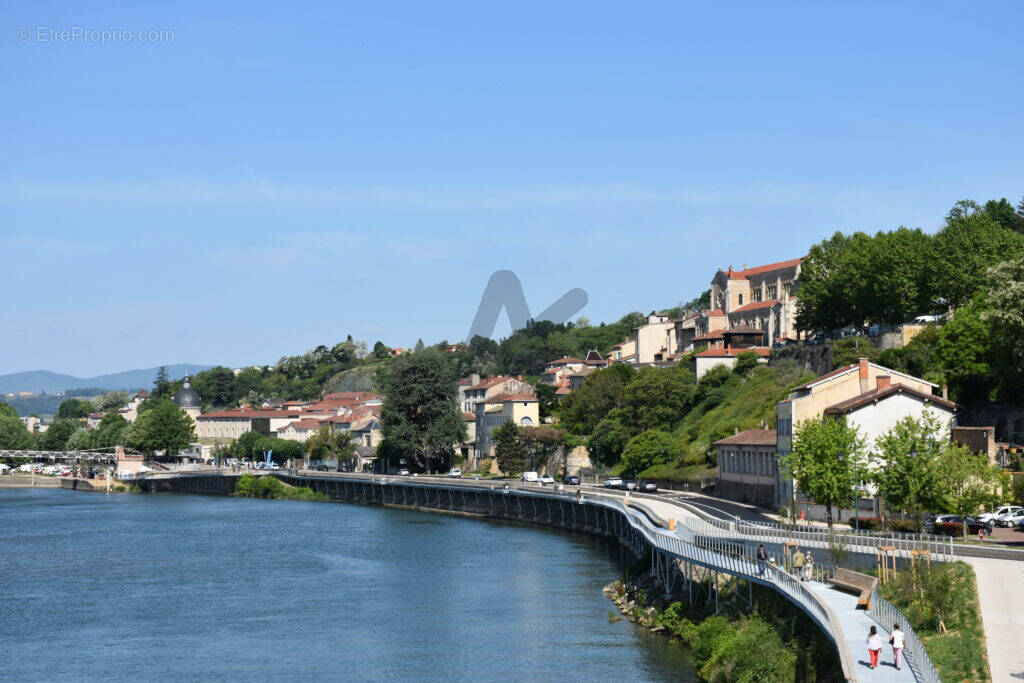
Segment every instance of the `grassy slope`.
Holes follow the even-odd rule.
[[[785,363],[776,366],[758,366],[745,377],[734,375],[700,404],[687,414],[676,428],[676,434],[685,445],[683,459],[666,465],[656,466],[642,472],[641,476],[674,480],[696,479],[714,475],[713,461],[706,458],[711,443],[739,431],[761,427],[762,421],[769,428],[774,428],[776,420],[775,404],[787,396],[791,388],[811,379],[812,375],[791,364]]]
[[[882,587],[881,594],[905,614],[923,642],[934,665],[943,681],[990,681],[984,632],[980,612],[975,574],[970,566],[962,561],[949,564],[936,563],[931,569],[938,574],[932,589],[915,588],[910,580],[910,573],[906,571],[898,573],[897,580]],[[940,616],[934,613],[935,591],[944,594],[949,607]],[[941,616],[948,632],[942,632],[935,622]]]
[[[375,377],[377,370],[383,366],[385,361],[379,361],[360,366],[343,371],[333,376],[325,385],[325,393],[352,391],[372,391],[376,389]]]

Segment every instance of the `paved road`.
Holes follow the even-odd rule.
[[[965,558],[974,568],[978,585],[979,598],[993,683],[999,683],[1024,680],[1024,562],[1019,562],[982,558]]]

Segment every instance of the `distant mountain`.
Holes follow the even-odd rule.
[[[79,388],[94,387],[110,390],[128,390],[152,387],[159,367],[133,370],[86,378],[40,370],[0,375],[0,393],[12,393],[22,391],[31,391],[37,393],[60,393]],[[207,365],[187,364],[166,365],[169,378],[173,380],[213,367]]]

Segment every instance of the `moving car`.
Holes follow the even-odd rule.
[[[399,470],[397,474],[401,476],[410,476],[410,472],[407,468],[403,468]]]
[[[547,474],[539,476],[538,481],[541,485],[548,484],[554,484],[554,478]]]
[[[652,493],[656,493],[658,490],[657,483],[650,481],[639,481],[638,489],[643,492]]]
[[[451,478],[461,478],[462,473],[460,468],[453,468],[448,472],[447,476]]]
[[[621,488],[623,484],[623,480],[619,477],[607,477],[603,483],[604,488]]]
[[[619,488],[626,491],[631,491],[637,489],[637,482],[630,480],[625,480],[620,484]]]
[[[579,476],[572,475],[564,476],[563,483],[567,485],[577,485],[577,486],[581,484],[581,480]]]
[[[521,482],[536,482],[539,480],[539,476],[537,472],[533,471],[523,472],[521,476]]]

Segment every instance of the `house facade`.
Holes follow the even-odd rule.
[[[711,308],[726,314],[730,328],[737,325],[746,325],[767,331],[769,345],[777,341],[796,338],[796,308],[798,279],[803,258],[798,258],[735,271],[731,266],[716,273],[711,284]]]
[[[717,477],[718,495],[724,498],[775,509],[778,480],[778,460],[776,456],[777,437],[775,429],[753,429],[716,441],[714,445],[717,451]]]
[[[536,426],[540,424],[538,399],[531,393],[508,393],[496,395],[480,401],[474,405],[474,410],[476,438],[475,451],[477,457],[494,457],[493,431],[498,427],[510,421],[519,426]]]

